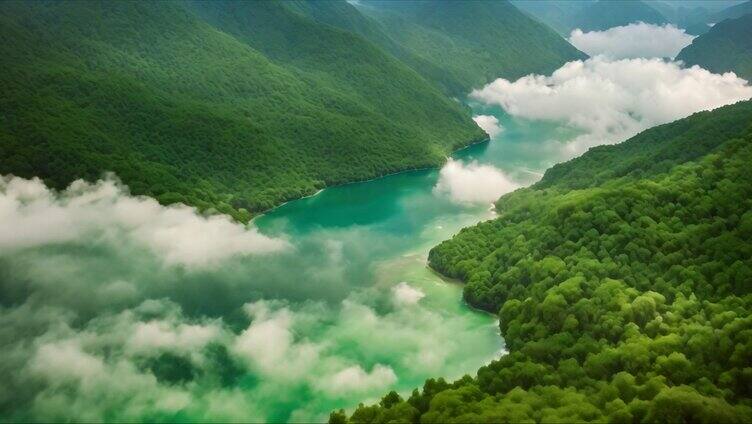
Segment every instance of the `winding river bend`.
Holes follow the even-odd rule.
[[[261,297],[284,299],[291,313],[311,322],[307,327],[296,331],[296,337],[326,346],[326,355],[350,366],[311,385],[289,387],[285,396],[268,396],[266,403],[269,420],[291,420],[324,419],[331,408],[351,407],[361,401],[372,402],[389,390],[405,393],[431,377],[457,378],[500,356],[504,347],[495,317],[472,310],[462,302],[460,285],[445,281],[425,266],[429,249],[463,227],[494,217],[489,203],[462,203],[434,190],[441,176],[439,170],[422,170],[393,175],[376,180],[325,189],[315,196],[290,202],[254,220],[261,232],[268,235],[288,238],[295,246],[293,253],[270,258],[257,266],[255,272]],[[566,136],[556,127],[528,123],[510,118],[497,109],[475,109],[476,114],[496,115],[504,130],[489,142],[475,145],[453,154],[455,163],[495,166],[517,184],[526,185],[538,179],[543,171],[557,159],[556,140]]]
[[[93,217],[91,224],[73,228],[72,233],[45,230],[41,244],[8,253],[1,260],[0,290],[7,323],[4,339],[14,343],[5,365],[29,372],[10,385],[39,412],[64,410],[61,417],[146,417],[154,421],[325,422],[331,410],[376,402],[391,389],[405,395],[431,377],[460,378],[505,352],[495,316],[473,310],[462,302],[462,285],[441,278],[425,266],[429,249],[465,227],[494,216],[490,203],[504,191],[536,181],[542,171],[562,158],[569,135],[556,126],[513,119],[496,109],[474,108],[474,115],[495,115],[503,129],[491,141],[457,152],[442,170],[412,171],[366,182],[326,189],[315,196],[291,202],[255,219],[250,232],[226,222],[234,232],[259,241],[256,229],[271,238],[275,248],[244,255],[232,254],[237,238],[223,238],[228,244],[212,248],[231,255],[203,267],[185,259],[203,259],[206,240],[217,227],[184,208],[163,208],[151,200],[121,194],[114,182],[102,182],[85,190],[69,192],[53,203],[51,194],[39,189],[43,213],[53,207],[61,222],[77,222],[78,216]],[[100,217],[105,214],[133,215],[134,211],[165,222],[152,228],[121,218],[110,220]],[[26,390],[27,380],[47,381],[50,386]],[[41,182],[27,182],[19,187],[41,187]]]

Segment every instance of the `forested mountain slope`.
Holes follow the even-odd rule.
[[[292,9],[318,22],[348,31],[359,35],[390,54],[419,73],[428,81],[433,83],[441,90],[446,93],[463,97],[467,94],[468,90],[458,85],[451,75],[450,70],[442,68],[404,46],[387,34],[386,29],[381,23],[366,14],[345,0],[322,1],[314,0],[290,0],[286,4]]]
[[[314,191],[326,185],[374,177],[399,170],[440,164],[449,151],[485,137],[464,109],[403,64],[358,35],[321,24],[276,2],[198,3],[168,2],[17,2],[0,2],[0,51],[2,96],[0,103],[0,173],[40,177],[59,188],[78,178],[95,179],[112,170],[137,194],[152,195],[164,203],[181,202],[225,212],[245,221],[250,213]],[[257,22],[259,27],[249,28],[243,24]]]
[[[687,66],[698,65],[715,73],[721,73],[732,71],[743,78],[752,81],[752,9],[749,13],[738,18],[728,19],[716,24],[706,33],[693,40],[692,44],[684,48],[677,56],[677,60],[683,60]]]
[[[538,0],[534,1],[522,0],[514,0],[513,4],[520,9],[528,13],[544,23],[550,26],[563,36],[568,37],[575,24],[575,19],[582,10],[597,0],[576,1],[562,0]]]
[[[747,14],[752,13],[752,0],[749,0],[745,2],[737,5],[731,6],[722,10],[711,15],[709,23],[715,24],[727,19],[732,19],[741,17]]]
[[[745,102],[698,115],[647,131],[622,144],[593,150],[546,177],[541,184],[503,196],[497,204],[499,218],[466,229],[433,249],[428,259],[435,270],[466,281],[465,298],[471,305],[500,314],[500,326],[510,353],[455,383],[432,379],[406,400],[391,392],[377,406],[360,406],[349,419],[353,422],[386,422],[397,419],[412,422],[563,422],[586,421],[642,422],[749,422],[752,418],[752,225],[752,103]],[[640,154],[646,143],[660,144],[653,152],[666,157],[654,165]],[[584,184],[572,184],[575,178],[589,179],[589,174],[595,177]],[[347,418],[341,413],[333,413],[332,422]],[[610,174],[604,170],[615,165],[620,169]]]
[[[642,22],[659,25],[669,23],[668,19],[657,10],[641,0],[599,0],[599,1],[582,9],[575,17],[573,21],[573,28],[579,28],[584,31],[605,30],[612,27],[625,25],[636,22]]]
[[[749,129],[750,123],[744,116],[752,116],[752,102],[744,102],[710,111],[699,112],[681,120],[651,128],[620,144],[591,148],[586,154],[566,162],[555,165],[546,171],[542,179],[533,188],[538,189],[553,187],[564,189],[579,189],[599,185],[613,179],[625,177],[636,179],[651,176],[669,171],[674,166],[702,157],[729,139],[741,137]]]
[[[565,37],[568,37],[572,30],[579,28],[585,31],[605,30],[612,27],[621,26],[640,21],[655,24],[664,24],[670,21],[679,21],[678,14],[672,6],[655,1],[649,3],[639,0],[587,0],[579,1],[557,0],[538,0],[534,1],[518,0],[513,3],[523,10],[555,29]],[[663,14],[661,10],[671,11],[671,19]],[[681,14],[682,18],[686,18],[685,14]],[[685,8],[680,6],[683,13]]]
[[[652,0],[646,2],[666,17],[671,23],[680,28],[684,28],[688,34],[699,35],[704,34],[709,31],[712,25],[727,19],[740,17],[747,13],[752,13],[752,2],[748,1],[719,1],[715,0],[705,1],[693,1],[691,2],[681,1]]]
[[[587,57],[550,28],[523,13],[507,1],[458,0],[394,1],[369,0],[357,2],[361,11],[381,24],[385,33],[421,61],[408,63],[428,79],[437,83],[449,94],[461,95],[499,77],[514,79],[530,73],[548,74],[568,61]]]

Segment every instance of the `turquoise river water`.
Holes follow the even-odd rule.
[[[296,253],[289,257],[277,257],[268,262],[264,274],[273,276],[263,289],[265,297],[281,298],[299,303],[322,301],[339,312],[326,311],[331,318],[326,325],[312,327],[306,338],[332,341],[330,354],[359,365],[365,373],[360,381],[364,386],[330,397],[298,389],[288,405],[279,404],[279,419],[314,418],[334,407],[351,407],[359,401],[374,401],[388,390],[408,392],[429,377],[457,378],[466,373],[473,374],[477,368],[502,354],[504,346],[495,317],[473,310],[463,303],[460,284],[447,282],[426,267],[427,254],[431,247],[450,237],[461,228],[493,217],[490,203],[458,203],[434,190],[440,177],[439,170],[421,170],[394,175],[371,181],[326,189],[314,196],[288,203],[253,221],[264,234],[289,238],[296,246]],[[452,157],[463,164],[493,165],[520,186],[532,183],[556,160],[556,151],[550,144],[566,136],[559,127],[513,120],[498,109],[475,109],[477,114],[492,114],[498,117],[504,130],[489,142],[475,145],[455,153]],[[394,375],[378,379],[380,366],[389,367]]]

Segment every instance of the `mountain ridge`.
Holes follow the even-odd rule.
[[[739,76],[749,81],[752,81],[752,12],[737,18],[726,19],[716,24],[707,32],[694,39],[692,43],[680,51],[677,58],[689,66],[698,65],[714,73],[722,73],[733,71]]]

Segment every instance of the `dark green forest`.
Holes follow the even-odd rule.
[[[737,18],[727,19],[716,24],[706,33],[693,40],[692,44],[684,48],[677,56],[677,60],[683,61],[688,66],[697,65],[714,73],[723,73],[732,71],[742,78],[752,81],[752,1],[739,6],[747,6],[748,13]]]
[[[2,64],[0,108],[0,172],[27,177],[38,176],[59,189],[77,178],[98,179],[107,171],[115,172],[135,194],[152,195],[164,203],[182,202],[247,220],[250,214],[331,185],[370,178],[407,169],[439,165],[450,151],[486,137],[463,106],[447,97],[405,65],[357,35],[311,21],[276,2],[213,3],[151,2],[4,2],[0,3],[0,60]],[[266,25],[256,33],[235,32],[234,21],[218,19],[230,13],[241,23],[263,15]],[[289,30],[290,38],[278,36],[281,29]],[[202,15],[216,17],[211,25]]]
[[[440,165],[451,151],[488,137],[472,122],[468,108],[446,95],[466,92],[474,84],[483,84],[505,69],[514,69],[514,75],[554,69],[581,54],[546,27],[528,18],[512,28],[525,38],[504,44],[525,52],[525,58],[483,54],[484,74],[459,80],[453,76],[458,57],[453,63],[432,61],[422,57],[346,1],[237,2],[192,0],[152,2],[56,1],[0,2],[0,54],[2,94],[0,101],[0,173],[41,178],[59,190],[77,178],[95,180],[112,171],[136,194],[150,195],[165,204],[183,202],[208,212],[226,213],[243,222],[258,212],[329,186],[377,177],[393,172]],[[501,8],[484,14],[484,25],[502,27],[508,15],[522,14],[505,2]],[[478,3],[444,4],[451,14],[467,10],[468,16],[479,16]],[[477,48],[498,48],[480,43]],[[480,62],[463,64],[472,69]]]
[[[539,184],[503,196],[496,205],[499,218],[465,229],[429,252],[430,266],[441,273],[465,281],[464,298],[470,305],[497,314],[509,353],[459,381],[429,380],[405,400],[392,391],[375,406],[360,406],[349,418],[341,411],[331,414],[331,422],[563,422],[586,421],[635,422],[752,422],[752,243],[752,101],[701,113],[645,132],[619,145],[596,148],[577,159],[551,169]]]
[[[463,97],[473,89],[500,77],[515,79],[531,73],[549,74],[568,61],[587,58],[585,54],[577,50],[553,30],[524,14],[508,1],[463,0],[415,1],[364,0],[357,3],[360,10],[378,23],[384,32],[407,52],[400,55],[403,60],[428,79],[438,84],[450,95]]]

